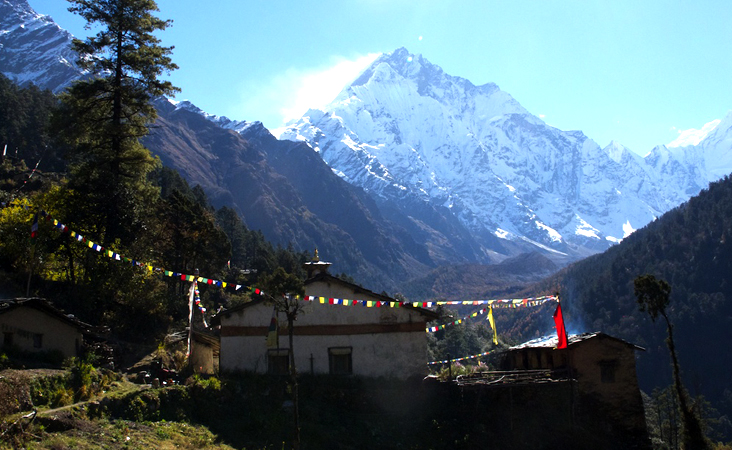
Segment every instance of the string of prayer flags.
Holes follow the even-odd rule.
[[[467,306],[490,305],[497,308],[514,308],[530,306],[537,306],[547,301],[555,301],[557,300],[556,296],[547,296],[532,298],[501,299],[485,300],[461,301],[442,301],[428,302],[429,306],[436,305],[460,305]],[[420,303],[416,303],[412,306],[422,306]]]
[[[192,275],[173,272],[131,259],[105,248],[98,244],[86,238],[75,231],[69,229],[67,226],[55,219],[49,214],[43,210],[39,210],[35,217],[31,230],[31,237],[36,237],[38,232],[38,225],[37,221],[39,216],[44,218],[62,233],[68,232],[71,237],[84,244],[91,249],[101,253],[110,258],[119,261],[123,261],[152,272],[159,272],[166,276],[171,277],[179,278],[183,281],[197,281],[204,284],[213,285],[224,288],[228,287],[232,287],[237,291],[243,287],[242,285],[228,283],[220,280],[216,280]],[[257,295],[264,295],[264,292],[256,288],[249,288],[251,292]],[[9,203],[2,203],[3,207],[12,205]],[[18,205],[23,207],[28,210],[28,206],[22,205]]]
[[[439,305],[478,305],[485,304],[490,305],[494,308],[510,308],[531,307],[538,306],[550,301],[557,301],[557,296],[548,296],[532,298],[491,300],[463,301],[441,301],[419,302],[383,301],[361,300],[332,298],[305,295],[302,300],[324,304],[348,306],[383,307],[404,307],[427,308]],[[481,311],[473,314],[471,318],[484,313],[489,309],[486,308]]]
[[[488,355],[494,352],[494,350],[489,351],[480,354],[467,356],[453,359],[429,362],[426,364],[430,365],[443,364],[448,364],[453,362],[457,362],[466,360],[480,358]]]
[[[194,302],[202,314],[202,318],[204,326],[204,327],[208,328],[208,325],[205,318],[206,308],[201,305],[200,292],[198,288],[198,284],[195,280],[193,284],[194,288]]]
[[[303,300],[325,304],[349,306],[380,307],[401,307],[428,308],[439,305],[490,305],[485,308],[468,316],[446,324],[427,328],[426,332],[434,332],[449,326],[461,324],[469,318],[482,314],[490,310],[489,319],[494,330],[494,342],[498,341],[492,319],[492,308],[517,308],[538,306],[550,301],[559,301],[558,296],[548,296],[532,298],[454,301],[400,302],[402,301],[341,299],[310,296],[304,296]],[[35,217],[32,229],[32,236],[37,235],[37,219],[39,215],[53,223],[54,227],[63,233],[68,232],[72,238],[83,243],[92,249],[118,261],[123,261],[152,272],[158,272],[169,277],[179,278],[184,281],[196,282],[209,285],[214,285],[224,288],[228,286],[233,287],[237,291],[244,286],[198,276],[173,272],[131,259],[110,250],[106,250],[100,245],[82,236],[54,218],[43,210],[39,210]],[[247,287],[254,295],[266,295],[263,291],[254,287]],[[11,203],[2,203],[3,208]],[[28,209],[28,205],[17,205]],[[558,307],[560,318],[562,312]]]
[[[520,299],[508,300],[487,300],[490,306],[484,308],[460,319],[460,320],[432,327],[426,328],[426,332],[435,332],[444,329],[449,326],[456,325],[468,320],[470,318],[474,318],[485,313],[490,310],[489,319],[495,332],[495,326],[493,326],[492,315],[493,308],[508,308],[531,307],[539,306],[550,301],[559,301],[557,296],[544,296],[544,297]],[[495,336],[493,341],[497,341],[497,336]]]

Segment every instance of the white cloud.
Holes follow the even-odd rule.
[[[679,130],[675,127],[671,129],[678,131],[679,135],[675,140],[667,145],[668,148],[677,147],[682,147],[690,145],[697,145],[713,130],[717,127],[721,120],[717,119],[707,123],[699,130],[695,129]]]
[[[257,86],[249,85],[242,89],[242,102],[235,108],[244,115],[243,120],[259,120],[269,129],[280,127],[289,121],[301,117],[308,109],[322,107],[331,102],[346,85],[355,80],[358,75],[380,55],[375,53],[351,59],[333,57],[329,66],[310,68],[291,68],[273,78],[266,84]]]
[[[369,54],[353,60],[341,58],[336,58],[335,63],[329,67],[316,69],[310,69],[290,74],[296,92],[291,101],[285,104],[279,109],[285,123],[301,116],[310,108],[323,107],[334,99],[347,84],[355,80],[358,75],[380,55],[378,54]]]

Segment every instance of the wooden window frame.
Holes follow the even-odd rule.
[[[328,347],[329,373],[332,375],[353,375],[353,370],[352,357],[353,349],[352,347]]]
[[[267,373],[271,375],[283,376],[284,375],[289,375],[290,363],[290,348],[278,348],[276,349],[271,349],[267,350]],[[281,364],[282,358],[285,358],[285,365]],[[276,362],[280,360],[280,364]]]

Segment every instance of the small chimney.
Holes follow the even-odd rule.
[[[326,262],[320,261],[319,254],[316,247],[312,260],[303,264],[303,269],[306,271],[308,279],[311,278],[320,273],[327,273],[328,269],[331,264],[330,262]]]

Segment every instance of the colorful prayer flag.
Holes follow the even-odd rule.
[[[35,214],[34,219],[31,229],[31,238],[33,238],[37,237],[38,231],[38,213]]]
[[[488,318],[490,324],[493,332],[493,341],[494,345],[498,345],[497,334],[494,318],[493,313],[493,309],[494,308],[490,307]]]

